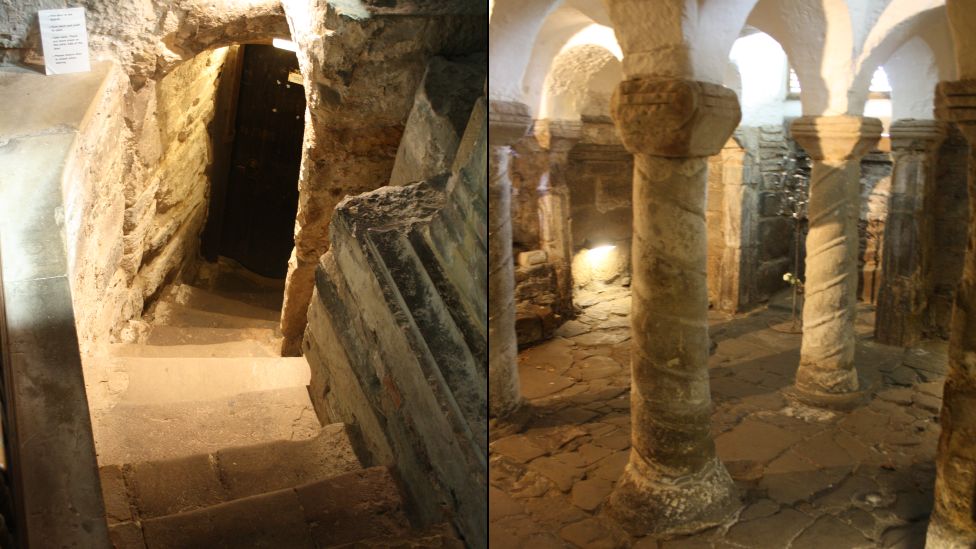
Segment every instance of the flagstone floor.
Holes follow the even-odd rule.
[[[714,409],[712,427],[717,449],[739,488],[743,506],[727,524],[689,537],[668,540],[638,539],[628,536],[601,511],[627,461],[630,443],[629,388],[629,293],[626,288],[608,288],[604,293],[578,296],[584,314],[561,327],[556,338],[519,353],[521,383],[531,418],[520,433],[493,439],[490,445],[490,543],[493,548],[526,548],[571,547],[829,549],[872,547],[922,548],[931,507],[942,383],[946,362],[946,342],[928,342],[909,350],[873,343],[873,307],[860,305],[856,328],[858,334],[857,367],[862,378],[872,386],[870,402],[849,412],[830,412],[794,403],[782,393],[792,382],[799,358],[800,334],[783,333],[790,314],[782,296],[766,309],[733,318],[717,313],[710,314],[711,336],[716,346],[709,362]]]

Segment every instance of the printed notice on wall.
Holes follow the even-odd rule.
[[[83,7],[63,9],[39,10],[38,14],[45,64],[46,75],[52,75],[91,71],[90,66],[85,11]]]

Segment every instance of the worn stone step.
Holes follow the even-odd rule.
[[[279,356],[273,343],[269,341],[245,340],[206,344],[170,345],[113,344],[108,347],[109,355],[115,357],[158,358],[186,357],[207,358],[256,357],[275,357]]]
[[[325,480],[214,505],[201,509],[135,522],[119,523],[109,528],[118,549],[129,549],[143,546],[120,543],[124,533],[135,543],[143,541],[149,549],[237,549],[247,547],[272,547],[277,549],[335,547],[371,538],[405,536],[410,530],[403,510],[402,499],[393,477],[385,467],[375,467],[348,473]],[[143,536],[139,538],[132,530],[141,527]]]
[[[85,375],[90,407],[94,409],[108,408],[123,403],[143,405],[223,399],[242,393],[292,387],[306,387],[311,376],[308,364],[303,357],[265,357],[197,358],[177,357],[165,358],[119,357],[94,357],[85,363]]]
[[[303,440],[313,437],[319,432],[320,424],[312,408],[306,387],[302,386],[239,394],[220,399],[149,404],[133,402],[121,403],[111,408],[92,409],[91,416],[98,460],[101,465],[132,463],[180,458],[196,454],[209,454],[224,448],[246,446],[284,440]]]
[[[388,231],[375,230],[369,235],[389,273],[389,279],[395,283],[402,299],[422,336],[468,425],[471,437],[481,445],[483,451],[487,451],[487,418],[484,412],[487,408],[485,374],[477,368],[480,362],[475,360],[464,338],[422,262],[415,253],[409,239],[398,229]]]
[[[209,312],[257,319],[278,322],[280,317],[280,311],[264,307],[260,304],[247,302],[246,294],[239,299],[232,298],[204,289],[185,284],[180,284],[167,291],[162,300],[170,302],[193,309]]]
[[[264,328],[215,328],[155,325],[150,329],[144,344],[161,346],[170,345],[203,345],[251,340],[269,344],[274,348],[277,348],[279,339],[274,329]]]
[[[226,328],[248,329],[252,328],[276,330],[279,324],[278,320],[266,320],[204,311],[165,301],[161,301],[156,305],[153,315],[153,324],[158,325],[193,327]]]
[[[284,279],[269,278],[253,273],[232,259],[221,256],[216,263],[203,263],[198,270],[194,285],[213,291],[269,293],[283,294],[285,283]]]
[[[450,524],[442,524],[433,527],[412,532],[404,536],[382,537],[371,538],[337,546],[335,549],[465,549],[465,544],[457,536]]]
[[[322,428],[314,438],[294,441],[275,441],[250,446],[226,448],[207,454],[197,454],[175,459],[102,466],[100,472],[109,522],[118,522],[154,518],[188,511],[251,496],[320,481],[362,468],[344,424],[333,424]]]

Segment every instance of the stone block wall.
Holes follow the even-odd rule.
[[[584,116],[579,142],[571,149],[568,160],[567,181],[570,192],[573,250],[572,274],[575,287],[579,289],[595,289],[607,284],[630,284],[630,246],[632,231],[632,203],[633,157],[623,146],[609,117]]]
[[[206,215],[209,184],[207,170],[213,156],[208,126],[213,116],[216,90],[231,49],[223,48],[198,55],[159,80],[149,80],[138,90],[132,90],[129,79],[117,69],[103,88],[100,100],[91,114],[92,121],[78,138],[86,153],[71,167],[64,187],[66,232],[73,298],[81,347],[84,355],[98,354],[100,346],[123,334],[129,320],[140,318],[147,301],[197,257],[201,229]]]
[[[708,270],[709,300],[712,307],[727,312],[742,312],[766,301],[774,293],[785,287],[783,274],[793,269],[794,236],[792,219],[780,214],[783,198],[780,181],[788,158],[797,152],[787,137],[783,126],[774,125],[759,127],[740,127],[722,152],[709,160],[709,183],[706,207],[706,221],[708,233]]]
[[[787,287],[782,275],[794,270],[795,230],[793,219],[781,214],[783,194],[778,186],[784,167],[790,156],[797,157],[800,149],[789,138],[785,126],[773,125],[747,130],[747,142],[754,146],[758,185],[758,200],[756,222],[757,247],[755,284],[749,303],[754,305],[767,300],[775,293]]]
[[[512,147],[512,158],[510,162],[510,178],[512,182],[512,216],[513,254],[540,249],[539,194],[538,189],[542,179],[548,171],[549,158],[548,151],[543,148],[533,134],[529,133]]]
[[[514,272],[515,280],[514,296],[516,303],[516,330],[518,345],[522,347],[551,338],[555,330],[565,320],[554,312],[554,305],[557,300],[556,290],[557,286],[556,274],[544,250],[535,250],[518,254]]]
[[[868,303],[876,303],[881,280],[881,265],[885,224],[888,214],[888,204],[891,184],[892,162],[889,153],[876,151],[864,156],[861,163],[861,194],[859,227],[858,282],[858,300]]]
[[[939,337],[947,339],[949,335],[951,313],[956,286],[961,276],[967,241],[967,229],[969,220],[967,179],[968,145],[965,139],[955,126],[950,123],[947,137],[939,149],[935,163],[934,183],[925,194],[923,208],[931,230],[924,238],[924,243],[931,251],[931,260],[925,274],[927,290],[927,305],[924,320],[926,337]]]

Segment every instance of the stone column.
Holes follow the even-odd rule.
[[[641,77],[623,81],[615,92],[611,109],[626,148],[635,155],[633,196],[631,397],[632,447],[628,464],[610,499],[608,512],[634,535],[692,532],[724,521],[737,504],[733,484],[723,464],[717,459],[710,429],[711,403],[707,362],[709,351],[707,313],[705,201],[708,157],[719,152],[741,119],[736,94],[723,86],[695,81]]]
[[[882,126],[878,119],[852,116],[804,117],[794,120],[791,129],[792,135],[814,161],[810,182],[808,211],[809,229],[806,241],[805,293],[801,355],[794,388],[795,396],[811,405],[845,407],[862,397],[854,363],[855,343],[854,327],[858,278],[858,225],[860,194],[860,158],[879,141]]]
[[[970,144],[968,184],[970,214],[968,243],[961,280],[957,288],[952,314],[948,371],[944,386],[940,423],[942,428],[936,460],[936,477],[934,509],[930,519],[926,549],[962,549],[976,546],[976,441],[976,247],[976,156],[973,148],[976,144],[976,80],[940,82],[936,90],[936,113],[938,118],[956,123]]]
[[[882,274],[876,313],[875,339],[883,344],[909,347],[921,339],[927,291],[924,277],[928,263],[928,241],[923,237],[928,229],[924,225],[923,203],[926,190],[932,180],[934,155],[946,134],[945,124],[939,121],[906,119],[896,121],[891,125],[890,132],[894,165],[884,240]]]
[[[489,262],[488,285],[489,369],[489,417],[502,419],[520,408],[521,400],[517,364],[517,341],[515,328],[514,278],[512,250],[511,203],[511,182],[509,176],[509,163],[512,145],[526,133],[531,122],[526,105],[513,102],[491,101],[489,108],[489,179],[488,256]]]
[[[557,301],[554,305],[555,311],[564,321],[573,317],[573,284],[571,268],[573,255],[573,238],[571,224],[571,200],[567,177],[570,150],[578,143],[581,133],[581,123],[569,121],[547,121],[535,124],[535,135],[540,144],[549,150],[549,169],[547,183],[539,188],[540,244],[555,272]]]

